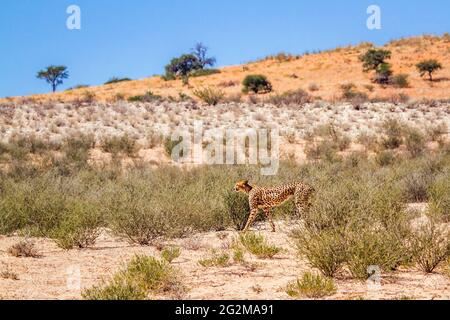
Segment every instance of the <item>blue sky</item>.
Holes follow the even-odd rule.
[[[311,1],[287,0],[88,0],[2,0],[0,6],[0,97],[47,92],[51,89],[45,82],[35,77],[37,71],[51,64],[63,64],[69,67],[70,77],[59,90],[79,84],[98,85],[115,75],[137,79],[162,73],[165,64],[173,57],[189,50],[197,42],[204,42],[216,58],[219,66],[238,64],[281,51],[299,53],[367,41],[382,44],[389,40],[405,36],[424,34],[440,34],[450,31],[450,0],[411,1],[405,0],[317,0]],[[382,12],[382,30],[368,30],[366,26],[366,8],[372,4],[380,5]],[[66,29],[67,7],[73,3],[81,8],[81,30],[70,30]]]

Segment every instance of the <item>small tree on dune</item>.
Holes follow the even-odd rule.
[[[433,81],[433,73],[443,68],[441,64],[437,60],[433,59],[429,60],[425,60],[417,64],[416,66],[420,73],[422,77],[426,74],[428,74],[430,82],[431,81]]]
[[[52,91],[55,92],[58,85],[62,84],[64,79],[66,79],[69,77],[69,73],[66,66],[53,66],[53,65],[48,67],[44,70],[39,71],[37,74],[37,78],[41,79],[45,79],[47,83],[49,83],[52,87]]]
[[[377,49],[369,49],[365,54],[360,56],[360,61],[363,62],[363,66],[364,72],[368,72],[374,70],[376,71],[385,61],[386,60],[391,58],[391,52],[387,50]]]
[[[195,47],[192,49],[192,53],[198,60],[202,68],[203,69],[207,67],[207,66],[212,67],[214,66],[216,62],[216,58],[212,57],[208,57],[207,54],[209,49],[201,43],[197,43]]]
[[[193,71],[197,70],[202,69],[202,64],[196,56],[192,54],[185,54],[180,57],[172,59],[170,63],[165,67],[166,73],[166,79],[174,79],[178,76],[180,76],[185,84],[189,84],[188,83],[189,74]]]

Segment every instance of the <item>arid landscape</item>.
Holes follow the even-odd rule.
[[[450,36],[422,36],[393,41],[378,49],[390,50],[392,70],[387,83],[376,83],[371,72],[363,72],[361,56],[375,47],[368,43],[321,52],[298,55],[280,54],[239,66],[225,67],[210,75],[172,80],[155,77],[41,95],[0,99],[0,299],[340,299],[450,300]],[[258,165],[202,165],[182,164],[172,159],[174,144],[170,137],[173,131],[183,127],[190,132],[200,120],[205,131],[246,128],[280,130],[280,168],[275,176],[260,176]],[[275,186],[298,180],[310,184],[316,191],[309,210],[298,214],[290,201],[275,210],[277,233],[270,232],[268,223],[260,220],[247,235],[240,232],[249,214],[247,196],[233,192],[234,184],[243,178],[258,186]],[[244,93],[243,80],[251,74],[265,75],[273,89],[266,93]],[[442,65],[431,81],[418,72],[416,65],[426,59],[437,59]],[[204,149],[211,141],[204,139],[200,145]]]

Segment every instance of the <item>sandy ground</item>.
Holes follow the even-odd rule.
[[[151,255],[158,257],[159,253],[156,247],[144,247],[134,246],[112,237],[105,231],[93,249],[65,251],[57,248],[50,239],[34,239],[37,247],[43,256],[39,258],[16,258],[7,254],[5,250],[22,239],[18,237],[0,237],[0,271],[7,269],[17,274],[18,280],[0,279],[0,299],[81,299],[81,290],[96,284],[109,277],[118,270],[137,253]],[[269,231],[266,224],[260,224],[256,228],[272,242],[285,250],[272,260],[259,260],[247,253],[245,259],[252,264],[257,264],[256,270],[240,265],[234,265],[224,268],[205,268],[197,264],[199,260],[209,255],[212,249],[225,249],[237,233],[233,231],[200,234],[184,239],[176,240],[165,244],[173,244],[182,247],[182,255],[172,263],[180,269],[189,292],[181,298],[190,299],[255,299],[259,300],[280,299],[290,299],[284,289],[288,283],[300,276],[303,272],[312,270],[306,261],[297,258],[288,234],[293,224],[279,222],[279,231],[274,234]],[[411,268],[388,274],[382,274],[381,285],[377,286],[370,282],[361,282],[349,279],[345,272],[335,281],[339,291],[327,299],[398,299],[407,297],[413,299],[450,299],[450,279],[438,272],[428,275]],[[173,299],[174,297],[167,296],[160,299]]]

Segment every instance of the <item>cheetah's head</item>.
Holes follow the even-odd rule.
[[[235,191],[238,192],[242,192],[247,193],[251,191],[252,189],[252,188],[247,180],[243,180],[238,182],[237,182],[235,186]]]

